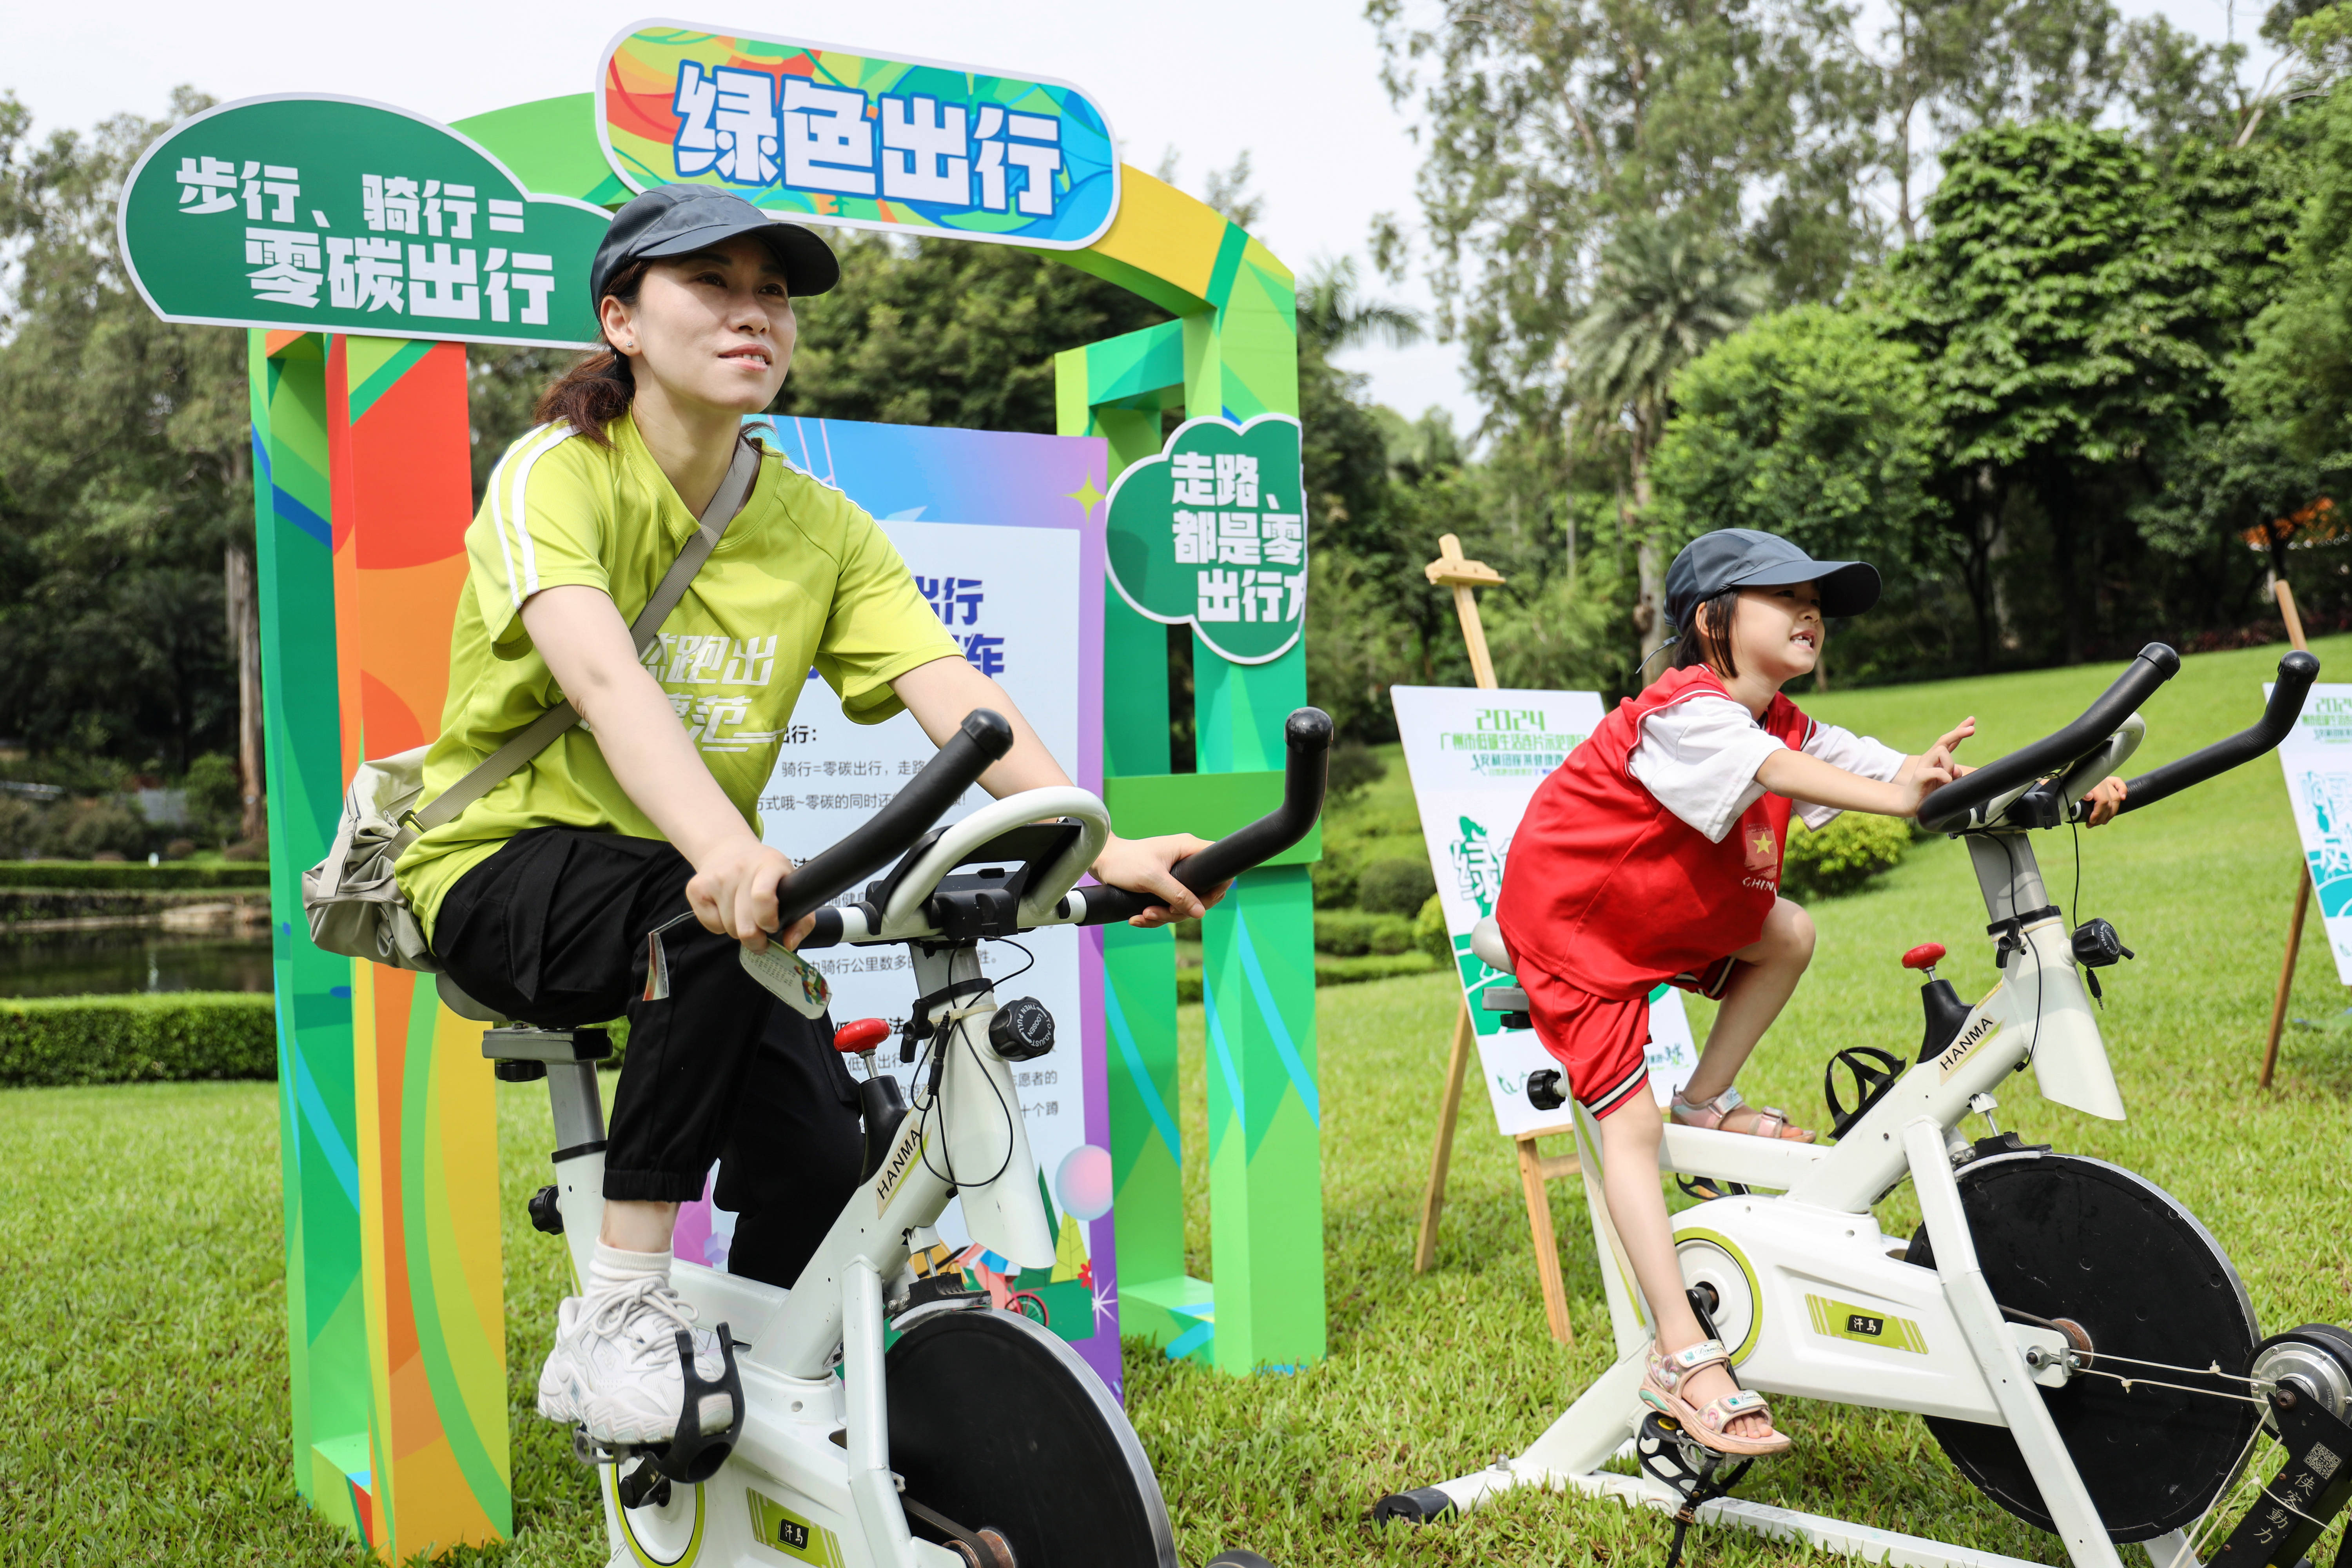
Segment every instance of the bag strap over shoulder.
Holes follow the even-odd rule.
[[[631,638],[640,658],[654,644],[661,627],[751,493],[760,470],[761,449],[754,440],[740,438],[726,476],[698,519],[697,528],[630,626]],[[456,784],[408,818],[422,834],[444,825],[521,767],[580,720],[577,710],[567,700],[551,708],[491,753]]]

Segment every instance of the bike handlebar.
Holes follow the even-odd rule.
[[[2129,667],[2083,714],[2059,731],[1934,790],[1920,802],[1916,820],[1930,832],[1948,831],[1962,825],[1974,807],[2072,763],[2105,742],[2144,700],[2179,669],[2179,656],[2166,645],[2152,642],[2143,648]]]
[[[1334,727],[1328,714],[1307,706],[1292,711],[1286,723],[1286,765],[1283,801],[1276,811],[1223,837],[1171,868],[1175,879],[1195,893],[1203,892],[1265,861],[1305,838],[1319,816],[1326,790],[1328,756]],[[1092,884],[1078,889],[1087,903],[1079,924],[1098,925],[1123,921],[1161,904],[1150,895]]]
[[[794,869],[777,888],[781,931],[903,854],[950,808],[992,763],[1006,755],[1013,742],[1013,731],[1005,717],[984,707],[969,712],[957,731],[912,780],[859,827]]]
[[[2156,803],[2265,753],[2279,744],[2292,729],[2320,668],[2318,660],[2307,651],[2298,650],[2286,654],[2278,666],[2276,681],[2262,719],[2245,730],[2189,755],[2162,765],[2127,783],[2126,801],[2120,812],[2130,812]],[[2078,805],[2077,815],[2088,815]]]

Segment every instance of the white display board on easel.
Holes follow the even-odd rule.
[[[1503,977],[1469,950],[1470,932],[1478,921],[1492,914],[1513,839],[1536,787],[1598,726],[1605,710],[1594,692],[1396,686],[1390,689],[1425,841],[1498,1131],[1510,1137],[1564,1130],[1565,1111],[1536,1110],[1524,1092],[1529,1072],[1559,1066],[1529,1030],[1505,1028],[1500,1015],[1482,1009],[1482,993]],[[1661,1106],[1686,1083],[1696,1064],[1696,1050],[1679,992],[1661,984],[1652,995],[1648,1056],[1653,1093]]]
[[[2322,925],[2342,982],[2352,985],[2352,685],[2331,684],[2312,686],[2296,723],[2277,749]],[[2263,689],[2266,702],[2273,688],[2266,682]]]

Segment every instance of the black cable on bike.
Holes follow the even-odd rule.
[[[1023,968],[990,982],[991,987],[1010,983],[1033,970],[1037,963],[1034,953],[1024,944],[1008,938],[991,939],[1003,945],[1010,946],[1023,952],[1027,962]]]
[[[997,1170],[988,1177],[971,1184],[976,1188],[990,1185],[1004,1174],[1009,1166],[1014,1130],[1014,1110],[1007,1105],[1002,1093],[994,1086],[992,1076],[988,1074],[976,1047],[966,1037],[965,1043],[998,1105],[1005,1122],[1006,1144],[1004,1155]],[[964,1184],[954,1173],[950,1155],[946,1169],[942,1170],[931,1165],[929,1143],[927,1140],[919,1145],[923,1166],[930,1173],[943,1181],[951,1188],[960,1190]],[[952,1022],[948,1028],[935,1032],[918,1061],[917,1071],[919,1076],[922,1060],[930,1057],[939,1047],[937,1042],[957,1033],[952,1024],[961,1023],[960,1019]],[[942,1123],[941,1153],[946,1154],[946,1131]],[[940,1102],[935,1092],[930,1102],[935,1106]],[[1033,966],[1034,962],[1034,954],[1029,954]],[[1026,968],[1015,973],[1026,973]]]

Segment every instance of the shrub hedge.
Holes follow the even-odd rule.
[[[138,862],[0,861],[0,888],[48,888],[144,890],[198,889],[268,889],[269,873],[267,864],[166,864],[152,868]]]
[[[20,1087],[229,1079],[274,1079],[277,1066],[273,997],[268,994],[191,992],[0,1000],[0,1087]]]
[[[1315,944],[1318,952],[1350,958],[1373,953],[1391,955],[1405,952],[1415,946],[1413,921],[1394,914],[1375,914],[1346,910],[1323,910],[1314,913]]]
[[[1318,987],[1377,980],[1399,975],[1429,973],[1434,966],[1427,954],[1416,949],[1391,954],[1374,953],[1352,957],[1337,957],[1318,953],[1315,962],[1315,978]],[[1181,1003],[1199,1003],[1202,999],[1203,970],[1193,968],[1177,971],[1177,1000]]]
[[[173,909],[215,902],[266,903],[266,891],[252,889],[143,890],[47,887],[25,888],[0,886],[0,928],[25,922],[93,919],[138,919],[161,915]]]
[[[1356,902],[1366,910],[1400,916],[1411,921],[1436,889],[1434,879],[1424,856],[1391,857],[1372,862],[1357,874]]]
[[[1900,862],[1912,839],[1910,826],[1906,821],[1866,813],[1846,812],[1819,833],[1791,831],[1788,839],[1782,874],[1782,890],[1797,900],[1839,896],[1855,891]]]

